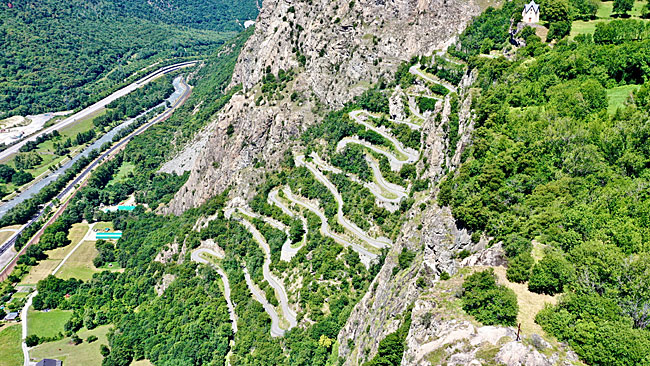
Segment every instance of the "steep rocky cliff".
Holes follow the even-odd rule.
[[[325,110],[341,106],[381,78],[390,79],[400,62],[415,55],[430,54],[437,49],[443,49],[480,9],[469,0],[389,0],[335,1],[320,0],[308,1],[270,0],[265,1],[257,23],[255,32],[242,51],[233,75],[232,86],[242,84],[244,89],[233,98],[207,130],[208,140],[192,167],[190,177],[169,206],[171,212],[178,213],[200,204],[236,181],[235,192],[246,197],[251,183],[260,177],[262,164],[271,169],[280,159],[284,151],[305,127],[321,119]],[[267,72],[277,75],[281,70],[293,70],[294,75],[283,91],[274,93],[273,98],[262,98],[261,84]]]

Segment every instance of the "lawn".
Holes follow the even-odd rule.
[[[83,340],[82,344],[74,345],[70,342],[70,338],[65,338],[61,340],[42,344],[37,346],[30,351],[30,357],[34,360],[38,361],[44,358],[53,358],[62,360],[64,365],[100,366],[103,358],[99,351],[101,344],[108,344],[107,335],[111,325],[104,325],[89,331],[84,328],[76,334]],[[98,337],[97,341],[89,343],[85,340],[92,334]]]
[[[0,332],[0,366],[15,366],[23,364],[23,356],[21,346],[22,330],[20,325],[16,324],[3,328]]]
[[[597,14],[596,12],[596,17],[602,19],[606,19],[610,18],[613,13],[613,1],[597,1],[598,7]],[[640,17],[642,9],[646,2],[647,1],[640,1],[635,1],[633,9],[628,13],[633,17]]]
[[[113,231],[113,223],[111,222],[98,222],[94,225],[93,229],[99,231],[105,231],[106,227],[107,229],[108,227],[109,231]]]
[[[118,182],[122,182],[126,179],[128,175],[134,171],[135,167],[136,166],[132,163],[128,162],[123,162],[118,171],[115,175],[114,177],[107,185]]]
[[[613,14],[613,1],[609,1],[605,2],[597,0],[598,8],[596,15],[598,19],[590,21],[574,21],[572,24],[572,28],[570,34],[570,38],[572,39],[579,34],[594,34],[597,23],[614,19],[610,16]],[[643,7],[646,3],[646,1],[635,1],[633,9],[629,14],[630,14],[632,18],[639,18]]]
[[[88,229],[88,225],[79,223],[80,224],[74,224],[70,230],[68,237],[71,241],[70,245],[44,252],[48,257],[48,258],[39,262],[39,264],[31,269],[28,275],[24,277],[20,283],[22,285],[34,285],[52,273],[56,267],[74,247],[85,235]]]
[[[608,104],[608,112],[612,114],[615,113],[618,108],[623,106],[628,99],[631,94],[636,91],[640,87],[637,85],[624,85],[607,90]]]
[[[95,267],[92,260],[97,256],[98,253],[96,249],[94,241],[84,241],[68,259],[57,274],[56,276],[62,279],[66,279],[74,278],[86,281],[90,280],[93,274],[105,270]],[[117,267],[107,270],[114,270],[118,271],[122,269]]]
[[[37,311],[30,308],[28,315],[28,334],[30,335],[34,334],[40,337],[52,337],[64,332],[64,326],[67,321],[72,315],[72,311],[54,310],[47,312]]]

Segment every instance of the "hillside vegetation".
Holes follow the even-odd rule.
[[[140,0],[118,1],[45,0],[37,2],[17,1],[0,6],[0,35],[0,118],[76,108],[100,99],[130,75],[154,63],[175,58],[207,54],[243,28],[237,21],[255,18],[257,11],[254,0],[239,1],[235,4],[223,0],[200,1],[181,0],[169,1],[148,1]]]
[[[650,183],[649,115],[650,105],[649,91],[650,41],[639,36],[604,37],[604,32],[625,34],[627,25],[638,20],[616,20],[616,27],[598,27],[595,35],[577,36],[574,42],[562,40],[551,49],[534,35],[528,38],[526,47],[519,49],[514,59],[470,57],[469,64],[480,72],[475,85],[481,96],[473,103],[477,115],[472,147],[464,152],[461,167],[443,182],[438,197],[442,204],[451,205],[454,216],[462,225],[503,242],[510,264],[507,277],[512,281],[527,283],[530,291],[547,294],[565,293],[558,305],[546,307],[535,319],[547,332],[570,344],[588,364],[611,365],[641,365],[650,362],[649,282],[650,202],[647,188]],[[627,85],[628,94],[609,111],[608,89]],[[534,241],[547,246],[543,258],[536,262],[530,257]],[[461,48],[471,55],[480,53],[472,39],[461,37],[461,42],[472,41]],[[487,22],[499,12],[482,15]],[[473,34],[471,26],[465,34]]]

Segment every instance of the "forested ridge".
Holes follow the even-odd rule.
[[[122,83],[125,78],[154,63],[181,57],[195,56],[207,54],[242,29],[241,21],[255,18],[257,11],[255,1],[249,0],[232,4],[226,1],[166,1],[150,2],[137,0],[125,1],[80,1],[45,0],[37,2],[16,1],[0,6],[0,68],[0,118],[4,117],[73,109],[95,101]]]
[[[650,296],[649,285],[650,200],[647,192],[650,181],[650,114],[650,43],[642,37],[619,38],[614,42],[602,35],[625,30],[621,25],[636,24],[634,20],[613,21],[611,26],[598,26],[594,35],[577,35],[573,41],[565,39],[550,47],[533,34],[527,37],[527,47],[519,48],[514,59],[475,57],[481,46],[475,39],[477,29],[501,17],[499,10],[483,14],[481,20],[466,30],[458,50],[468,56],[470,66],[478,71],[473,108],[477,111],[472,145],[463,153],[461,166],[442,183],[438,198],[441,204],[450,206],[460,225],[493,238],[492,243],[501,242],[510,261],[507,276],[510,281],[527,283],[529,291],[546,294],[563,294],[557,305],[547,307],[537,315],[536,321],[545,331],[570,345],[587,364],[608,365],[638,365],[650,363]],[[630,91],[623,103],[612,104],[611,90],[625,87]],[[543,254],[534,260],[534,249]]]

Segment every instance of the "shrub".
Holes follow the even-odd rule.
[[[532,256],[528,253],[523,253],[509,260],[509,265],[506,272],[506,276],[509,281],[514,282],[520,283],[524,283],[529,280],[532,267],[534,263]]]
[[[87,342],[90,343],[91,343],[98,340],[98,337],[94,335],[89,335],[91,336],[87,337]]]
[[[516,324],[517,315],[519,310],[515,293],[511,290],[505,287],[496,284],[496,277],[492,268],[484,271],[475,273],[467,278],[463,284],[462,307],[468,314],[472,315],[480,322],[486,325],[499,325],[512,326]]]
[[[33,347],[39,344],[40,340],[38,336],[33,334],[31,335],[30,335],[25,338],[25,342],[28,347]]]
[[[556,251],[548,254],[538,263],[533,267],[528,286],[529,290],[533,292],[553,295],[564,291],[564,287],[575,278],[574,268],[562,254]]]

